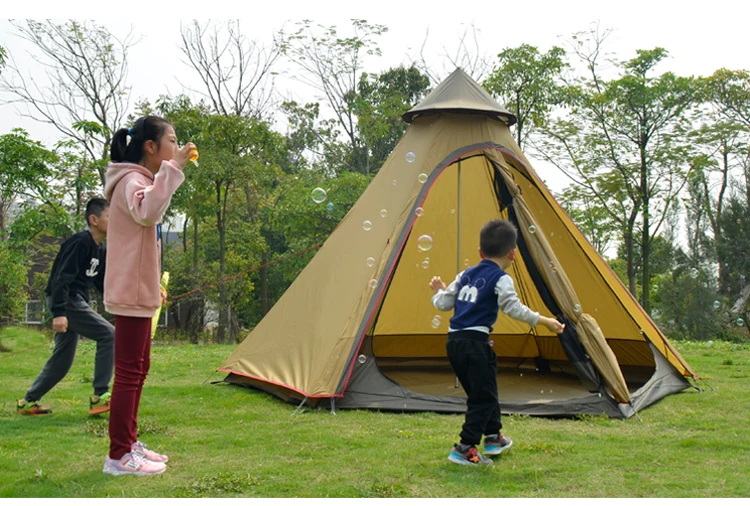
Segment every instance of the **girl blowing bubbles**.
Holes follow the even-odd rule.
[[[133,474],[140,475],[159,474],[166,470],[167,457],[147,449],[137,438],[137,415],[142,388],[150,366],[151,322],[156,310],[165,302],[166,294],[160,291],[160,246],[157,240],[156,225],[161,221],[173,194],[184,180],[183,169],[196,149],[192,142],[179,149],[173,127],[167,120],[153,115],[138,118],[132,128],[118,130],[111,144],[111,160],[106,173],[105,194],[110,203],[110,218],[107,239],[107,268],[104,281],[104,301],[106,310],[115,316],[115,378],[112,391],[109,428],[110,448],[102,471],[115,475]]]

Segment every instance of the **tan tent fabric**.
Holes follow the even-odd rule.
[[[419,104],[405,113],[402,118],[407,122],[411,123],[415,117],[440,111],[480,113],[496,118],[511,126],[516,123],[516,118],[501,106],[480,86],[461,69],[457,69],[441,83]]]
[[[659,367],[671,367],[680,378],[695,375],[553,198],[514,141],[506,123],[497,119],[503,109],[460,70],[435,89],[441,93],[417,106],[408,130],[358,201],[273,308],[219,368],[242,383],[260,386],[285,398],[349,398],[352,378],[359,382],[356,394],[370,400],[362,406],[407,406],[396,399],[389,405],[373,388],[384,388],[393,400],[409,394],[413,402],[428,409],[463,409],[463,405],[441,398],[416,401],[407,384],[393,387],[395,380],[376,380],[380,368],[392,364],[446,364],[444,343],[451,313],[443,313],[436,328],[431,323],[438,313],[430,302],[429,278],[437,274],[449,283],[459,271],[478,262],[479,230],[490,218],[509,218],[507,209],[501,211],[493,184],[495,166],[502,167],[502,179],[509,190],[520,190],[515,206],[521,232],[532,250],[529,259],[518,256],[510,272],[523,303],[551,317],[527,269],[532,263],[539,271],[559,307],[577,326],[581,343],[618,403],[633,399],[642,406],[685,386],[677,380],[655,394],[647,393],[656,379],[644,385],[640,378]],[[500,313],[490,340],[500,360],[518,364],[537,359],[549,360],[567,372],[567,356],[558,338],[544,327],[531,328]],[[580,394],[563,413],[585,405],[579,397],[591,394],[583,386]],[[418,247],[418,238],[429,235],[433,246],[425,252]],[[601,409],[606,403],[594,395],[587,402],[591,410]],[[491,109],[481,113],[477,99]],[[538,228],[533,235],[527,231],[532,223]],[[375,266],[367,266],[368,257],[375,258]],[[654,353],[663,355],[666,360],[655,360]],[[372,223],[369,231],[362,226],[365,221]],[[420,183],[420,173],[429,179]]]

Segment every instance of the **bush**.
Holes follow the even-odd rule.
[[[28,270],[22,257],[8,247],[7,242],[0,242],[0,325],[5,325],[19,320],[24,313],[27,298],[25,290],[27,283]]]

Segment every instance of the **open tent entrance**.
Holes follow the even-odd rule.
[[[431,304],[427,287],[432,275],[440,275],[448,285],[457,273],[479,262],[479,231],[484,223],[495,218],[506,219],[519,226],[507,189],[496,164],[481,150],[465,154],[442,170],[433,172],[425,198],[415,213],[417,217],[397,260],[382,303],[360,351],[359,361],[373,359],[382,375],[402,388],[425,396],[465,398],[465,393],[457,383],[447,359],[445,345],[451,312],[439,313]],[[585,271],[578,245],[570,237],[568,226],[534,182],[519,167],[518,161],[500,154],[537,222],[519,236],[516,260],[510,270],[521,302],[544,315],[562,314],[529,254],[524,235],[543,230],[557,255],[557,260],[571,279],[581,301],[595,317],[618,360],[629,390],[634,393],[653,376],[656,368],[654,354],[636,326],[622,323],[632,320],[619,300],[608,291],[596,287],[605,282],[591,270],[582,276],[576,271]],[[576,336],[574,327],[559,337],[540,325],[532,329],[500,312],[490,339],[498,360],[498,386],[501,404],[541,404],[571,402],[599,395],[604,387]]]

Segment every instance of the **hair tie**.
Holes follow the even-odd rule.
[[[132,128],[129,128],[127,132],[127,135],[132,136]]]

